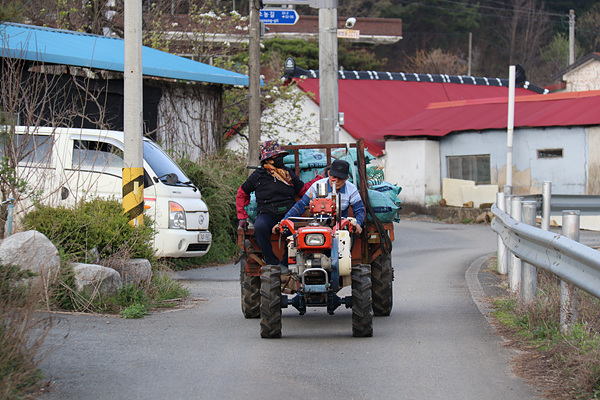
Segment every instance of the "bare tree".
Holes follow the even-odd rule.
[[[4,203],[8,199],[13,199],[19,213],[25,212],[38,201],[48,202],[57,192],[62,183],[70,178],[68,174],[56,175],[53,170],[61,161],[51,159],[52,151],[56,138],[54,134],[43,136],[35,134],[38,127],[73,127],[91,118],[100,127],[106,127],[105,106],[101,101],[104,97],[90,89],[89,77],[95,75],[90,71],[66,66],[39,64],[5,54],[0,54],[0,84],[1,88],[0,97],[0,202]],[[1,204],[0,209],[0,238],[4,236],[4,231],[8,213],[8,204]],[[85,109],[95,109],[99,111],[95,114],[91,114]],[[20,125],[28,128],[17,131],[15,127]],[[49,187],[56,188],[49,191]]]
[[[36,0],[38,1],[26,2],[25,1],[20,11],[24,19],[31,24],[41,26],[47,26],[64,29],[102,35],[108,32],[118,32],[122,37],[122,16],[123,10],[122,5],[122,1],[112,0]]]
[[[600,35],[597,34],[600,32],[600,3],[596,3],[585,13],[578,18],[576,26],[577,30],[578,43],[582,44],[584,49],[584,53],[600,51]]]
[[[505,13],[507,17],[503,25],[504,29],[500,29],[498,33],[500,38],[505,44],[508,51],[509,64],[514,65],[520,63],[527,67],[539,64],[535,61],[540,57],[540,49],[549,42],[551,33],[548,14],[544,12],[545,3],[543,1],[529,0],[509,0]]]
[[[458,55],[444,52],[440,49],[436,49],[428,53],[426,50],[419,50],[413,57],[408,57],[411,70],[418,73],[440,74],[459,75],[465,75],[467,72],[467,62]]]

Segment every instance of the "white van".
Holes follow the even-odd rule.
[[[124,132],[87,129],[36,127],[15,127],[16,147],[19,151],[18,176],[27,181],[31,190],[40,191],[39,200],[45,204],[70,206],[85,198],[97,197],[122,199],[122,177]],[[158,257],[193,257],[205,255],[211,246],[212,236],[208,230],[209,222],[208,208],[201,198],[200,190],[194,186],[175,162],[154,141],[143,139],[144,175],[144,202],[145,212],[154,221],[156,233],[154,246]]]

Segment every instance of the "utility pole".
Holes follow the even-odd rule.
[[[469,32],[469,38],[468,57],[468,70],[467,74],[468,76],[472,76],[472,71],[471,67],[472,61],[472,32]]]
[[[569,15],[569,66],[575,63],[575,11],[571,8]]]
[[[333,144],[339,142],[339,113],[338,90],[338,60],[337,37],[337,0],[317,0],[317,7],[319,10],[319,85],[320,107],[320,144]]]
[[[249,126],[248,149],[248,165],[256,165],[259,160],[260,122],[261,111],[260,108],[260,0],[250,0],[249,21],[250,26],[249,39]],[[249,169],[249,173],[253,172]]]
[[[143,150],[142,146],[143,136],[143,119],[142,42],[142,6],[141,1],[125,1],[124,16],[124,158],[124,167],[122,171],[122,188],[124,212],[128,215],[130,225],[135,226],[143,224],[144,199],[143,192],[144,175],[143,162]]]

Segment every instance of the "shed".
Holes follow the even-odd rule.
[[[386,179],[402,185],[405,200],[424,204],[430,196],[434,198],[442,195],[442,180],[449,178],[471,180],[478,184],[495,186],[496,191],[506,183],[507,121],[507,97],[501,97],[429,104],[427,108],[414,116],[384,129],[380,133],[386,137]],[[554,93],[541,96],[518,96],[515,100],[515,124],[513,151],[513,194],[541,194],[543,181],[552,181],[553,192],[564,194],[600,194],[600,115],[597,111],[600,106],[600,91]]]
[[[565,90],[570,92],[575,91],[581,91],[600,90],[600,53],[596,52],[588,54],[558,74],[556,76],[561,78],[565,86]]]
[[[47,92],[43,105],[37,104],[33,107],[28,107],[27,99],[2,96],[1,105],[18,124],[31,124],[38,119],[43,124],[54,126],[73,126],[91,128],[123,129],[123,93],[124,41],[121,39],[50,28],[3,22],[0,26],[0,50],[5,80],[10,66],[20,66],[22,85],[38,84]],[[144,46],[142,52],[144,83],[144,134],[149,135],[175,151],[185,152],[193,158],[215,151],[220,145],[220,117],[222,110],[222,85],[248,85],[247,76],[170,54]],[[72,107],[75,112],[60,118],[55,114],[57,109],[65,110]],[[35,115],[27,112],[37,107]]]

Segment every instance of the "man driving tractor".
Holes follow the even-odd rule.
[[[331,197],[333,190],[333,186],[335,186],[337,195],[341,197],[341,205],[342,217],[347,217],[350,205],[357,223],[354,224],[354,231],[359,235],[362,231],[362,226],[365,216],[365,209],[358,190],[356,186],[352,183],[347,181],[349,174],[349,162],[342,160],[334,160],[329,171],[329,177],[321,179],[313,183],[306,193],[302,197],[285,215],[283,219],[298,217],[303,215],[312,198],[316,197],[317,189],[317,185],[326,181],[328,188],[328,193],[327,197]],[[279,233],[279,223],[273,227],[272,232]]]

